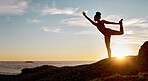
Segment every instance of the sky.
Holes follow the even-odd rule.
[[[36,61],[68,61],[99,60],[108,57],[104,41],[104,36],[98,31],[96,27],[92,25],[89,21],[84,18],[81,13],[84,11],[88,14],[85,14],[92,19],[96,11],[100,11],[102,14],[102,20],[104,19],[110,21],[117,22],[121,19],[123,19],[124,31],[125,31],[124,35],[112,36],[111,43],[111,48],[113,53],[113,56],[119,55],[123,53],[126,55],[137,55],[140,47],[144,42],[148,40],[148,0],[0,0],[0,61],[25,61],[29,60]],[[119,25],[104,25],[107,27],[115,30],[119,30]],[[128,50],[128,52],[124,51]]]

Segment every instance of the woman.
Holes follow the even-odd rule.
[[[124,34],[123,27],[122,23],[123,19],[120,20],[119,23],[111,22],[104,20],[100,20],[101,18],[101,13],[100,12],[96,12],[96,15],[94,17],[94,21],[92,20],[88,17],[87,17],[85,12],[83,12],[83,14],[87,20],[88,19],[93,25],[95,25],[100,32],[104,35],[106,47],[107,49],[109,58],[111,58],[111,54],[110,41],[111,35],[120,35]],[[120,25],[120,31],[113,30],[108,28],[106,28],[104,24],[113,24]],[[96,21],[98,22],[93,22]]]

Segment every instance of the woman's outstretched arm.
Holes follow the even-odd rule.
[[[119,25],[119,23],[107,21],[106,20],[102,20],[102,22],[104,22],[106,24],[115,24]]]
[[[96,25],[96,23],[88,17],[87,17],[85,12],[82,12],[82,13],[85,17],[87,19],[94,25]]]

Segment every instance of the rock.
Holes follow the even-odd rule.
[[[134,64],[137,58],[137,56],[128,56],[123,58],[123,61],[120,61],[122,60],[115,57],[112,57],[112,59],[109,59],[107,58],[91,64],[82,65],[76,66],[72,66],[58,67],[45,65],[40,67],[33,68],[29,68],[23,69],[21,74],[20,74],[18,79],[21,81],[27,81],[29,79],[31,81],[63,81],[87,81],[96,78],[100,77],[98,78],[107,77],[116,74],[121,74],[126,75],[133,74],[137,74],[137,73],[133,67],[135,66]],[[15,81],[17,81],[16,78]]]
[[[33,61],[25,61],[25,63],[33,63]]]
[[[147,67],[148,65],[148,41],[146,41],[141,47],[138,54],[138,64],[143,65]]]
[[[44,65],[39,67],[33,68],[28,68],[22,69],[22,73],[20,74],[25,74],[34,73],[47,71],[59,68],[54,66],[52,66]]]

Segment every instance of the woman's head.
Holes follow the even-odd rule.
[[[101,13],[100,12],[96,12],[95,17],[94,15],[94,20],[97,21],[101,19]]]

